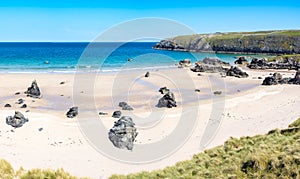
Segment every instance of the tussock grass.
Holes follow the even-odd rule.
[[[300,178],[300,118],[289,126],[289,128],[281,130],[275,129],[264,135],[258,135],[251,137],[231,138],[222,145],[205,151],[196,155],[190,160],[179,162],[174,166],[168,167],[164,169],[150,172],[142,172],[134,174],[124,175],[112,175],[111,179],[131,179],[136,178],[140,179],[153,178],[229,178],[233,179],[238,178],[292,178],[296,179]]]
[[[11,165],[6,161],[2,159],[1,161],[0,159],[0,178],[3,179],[78,179],[78,177],[73,176],[66,172],[62,169],[55,170],[45,169],[39,169],[25,170],[21,167],[18,171],[15,172]],[[86,179],[88,178],[83,178]]]

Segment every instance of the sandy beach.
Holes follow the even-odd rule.
[[[187,69],[171,69],[151,70],[149,79],[144,77],[145,71],[140,70],[98,74],[90,73],[69,74],[51,73],[1,74],[0,95],[1,102],[0,113],[0,144],[2,148],[0,157],[10,162],[16,170],[21,166],[25,169],[40,168],[49,168],[54,169],[61,168],[75,176],[84,176],[94,178],[106,178],[113,174],[126,174],[141,171],[149,171],[173,165],[177,162],[188,159],[205,149],[220,145],[231,137],[251,136],[258,134],[263,134],[274,128],[285,128],[293,121],[300,116],[299,108],[300,104],[299,85],[285,85],[261,86],[262,79],[275,70],[263,71],[244,69],[250,76],[245,79],[230,77],[223,78],[218,74],[201,73],[201,77]],[[162,140],[176,128],[183,111],[187,110],[196,111],[197,125],[190,131],[190,136],[181,147],[168,156],[157,161],[145,163],[133,164],[121,162],[112,159],[102,154],[93,147],[82,130],[80,120],[87,121],[92,120],[88,116],[93,116],[106,127],[107,131],[102,131],[105,135],[117,119],[111,117],[113,111],[120,110],[118,103],[122,101],[126,101],[133,107],[134,111],[122,111],[123,115],[131,116],[136,123],[139,134],[136,139],[136,144],[147,144]],[[166,86],[174,93],[178,106],[171,109],[154,107],[161,96],[157,89]],[[15,110],[22,112],[29,120],[23,127],[15,129],[5,123],[5,117],[13,115]],[[207,127],[211,125],[212,113],[216,112],[220,114],[220,122],[209,141],[204,146],[200,146],[200,142]],[[29,98],[23,93],[35,78],[42,92],[42,99]],[[79,106],[79,116],[71,119],[66,117],[67,110],[74,105]],[[149,122],[136,119],[149,118],[152,114],[164,112],[164,116],[158,119],[152,118]],[[282,70],[283,77],[291,77],[295,76],[295,71]],[[28,108],[22,108],[16,102],[21,98],[25,100]],[[214,110],[215,99],[225,105],[220,109]],[[222,91],[221,95],[214,95],[213,91]],[[108,113],[108,115],[98,115],[99,111]],[[7,103],[12,104],[11,108],[3,107]],[[201,92],[194,92],[197,88]],[[20,92],[19,96],[14,94]]]

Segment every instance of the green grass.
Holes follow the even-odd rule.
[[[112,175],[111,179],[131,179],[136,178],[140,179],[153,178],[233,178],[295,178],[300,178],[300,118],[290,125],[289,128],[281,130],[276,129],[271,131],[265,135],[257,135],[252,137],[232,138],[225,142],[224,145],[207,150],[202,153],[197,154],[190,160],[179,162],[174,166],[168,167],[164,169],[150,172],[146,171],[134,174],[124,175]]]
[[[55,170],[45,169],[44,170],[40,169],[34,169],[26,171],[22,167],[17,171],[15,172],[11,165],[6,161],[2,159],[1,161],[0,159],[0,178],[3,179],[78,179],[78,177],[73,176],[66,172],[62,169]]]
[[[300,54],[293,54],[291,55],[286,55],[272,56],[267,58],[267,61],[270,62],[276,62],[274,61],[284,60],[284,61],[288,59],[292,59],[296,61],[300,62]]]

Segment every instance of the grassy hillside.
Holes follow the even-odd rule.
[[[175,166],[168,167],[164,169],[151,172],[142,172],[125,176],[123,175],[114,175],[110,177],[113,179],[130,179],[137,178],[141,179],[152,178],[229,178],[233,179],[238,178],[291,178],[300,179],[300,118],[290,125],[289,128],[281,130],[273,130],[265,135],[259,135],[251,137],[232,138],[225,142],[224,145],[207,150],[202,153],[194,155],[193,159],[177,163]]]
[[[225,33],[203,34],[198,34],[179,36],[172,38],[166,39],[173,42],[183,47],[184,47],[183,51],[207,51],[214,52],[237,53],[263,53],[286,54],[300,54],[300,30],[282,30],[278,31],[267,31],[245,32],[231,32]],[[158,48],[161,49],[167,49],[169,48],[163,45]]]

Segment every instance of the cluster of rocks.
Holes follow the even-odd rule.
[[[163,40],[157,43],[157,44],[153,46],[154,49],[158,49],[171,50],[183,50],[184,48],[184,47],[178,44],[173,41],[165,40]]]
[[[300,85],[300,71],[297,71],[294,78],[283,78],[281,74],[279,73],[275,73],[271,76],[265,78],[263,81],[262,85],[269,85],[286,84],[295,84]]]
[[[169,108],[176,107],[177,107],[177,106],[174,94],[167,88],[165,87],[163,87],[159,89],[159,92],[164,95],[163,97],[159,99],[157,106],[158,107],[160,108],[165,107]]]
[[[268,61],[264,58],[261,59],[255,58],[254,57],[248,66],[251,69],[283,69],[296,70],[300,69],[300,62],[296,60],[294,60],[290,58],[283,58],[279,60],[272,61],[270,62]]]
[[[132,150],[135,139],[137,137],[138,133],[136,128],[135,127],[135,123],[133,122],[131,117],[126,116],[122,116],[119,120],[115,122],[113,127],[109,130],[108,135],[109,139],[113,144],[116,147],[121,149],[125,149]]]
[[[41,93],[36,81],[37,80],[34,80],[31,85],[32,86],[28,87],[27,91],[24,93],[28,95],[27,96],[34,98],[39,98],[41,97]]]
[[[207,57],[200,61],[196,62],[194,67],[193,67],[190,69],[194,72],[203,72],[216,73],[220,72],[218,73],[226,72],[230,65],[229,64],[229,63],[224,62],[217,58],[207,58]]]
[[[13,127],[17,128],[22,127],[27,121],[28,123],[28,119],[24,117],[24,116],[21,112],[17,111],[16,110],[14,116],[10,116],[6,117],[6,124],[11,125]]]
[[[67,113],[66,114],[67,117],[69,118],[73,118],[77,116],[78,114],[78,107],[71,107]]]
[[[201,61],[197,61],[199,62],[195,63],[195,67],[194,67],[190,69],[194,72],[200,72],[217,73],[226,74],[226,76],[232,76],[240,78],[244,78],[248,77],[248,75],[247,73],[242,71],[240,68],[231,66],[229,63],[221,61],[220,59],[216,58],[206,58]]]

